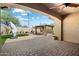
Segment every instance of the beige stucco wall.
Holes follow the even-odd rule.
[[[69,42],[78,43],[79,43],[79,13],[75,13],[73,14],[72,14],[68,16],[64,19],[64,40]]]
[[[61,20],[57,19],[54,19],[54,32],[55,36],[57,36],[60,41],[61,39]]]

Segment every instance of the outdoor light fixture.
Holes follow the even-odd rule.
[[[4,6],[0,7],[2,9],[8,9],[8,7],[7,6]]]

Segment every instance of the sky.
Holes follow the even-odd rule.
[[[29,26],[29,27],[32,27],[36,25],[40,25],[41,24],[42,25],[42,24],[53,24],[54,22],[53,20],[49,19],[49,17],[45,15],[31,11],[28,10],[22,10],[23,9],[11,8],[11,11],[10,12],[11,12],[11,14],[15,17],[19,19],[20,23],[22,26]],[[29,22],[29,25],[28,25],[28,22]],[[29,21],[28,21],[29,20]]]

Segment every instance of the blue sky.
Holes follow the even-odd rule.
[[[50,17],[43,15],[39,13],[34,12],[32,11],[19,9],[13,8],[11,10],[11,14],[15,17],[19,19],[21,25],[23,26],[27,25],[28,27],[28,19],[29,21],[29,27],[36,26],[34,25],[47,24],[53,24],[55,22],[48,18]]]

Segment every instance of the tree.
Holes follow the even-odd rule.
[[[11,14],[9,11],[5,12],[7,11],[2,11],[0,17],[0,21],[3,22],[7,21],[10,22],[10,21],[14,23],[15,25],[19,26],[20,24],[18,19],[12,15]]]
[[[9,22],[11,21],[12,22],[17,26],[21,25],[20,24],[18,19],[12,15],[11,14],[9,11],[6,11],[2,10],[2,12],[0,8],[0,23],[5,23],[6,21]],[[6,31],[5,31],[7,35],[9,33],[10,29],[7,25],[5,28],[5,25],[4,27]]]

